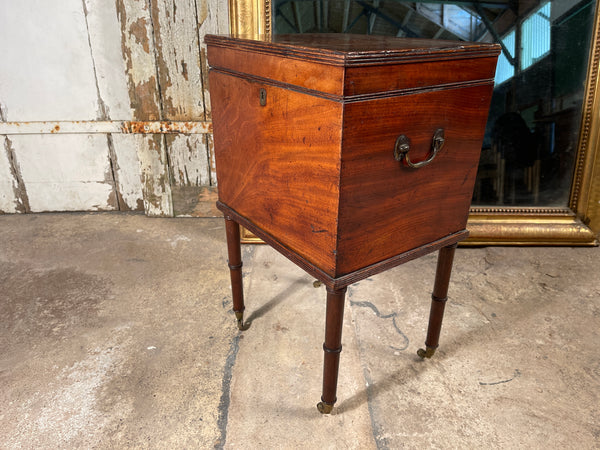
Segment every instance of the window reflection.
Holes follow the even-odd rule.
[[[515,41],[516,33],[514,29],[502,37],[501,41],[503,45],[503,50],[498,59],[495,81],[496,85],[500,84],[510,79],[515,75],[514,60],[513,55],[515,55]]]

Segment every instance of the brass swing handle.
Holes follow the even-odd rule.
[[[442,148],[445,142],[444,129],[441,128],[436,130],[433,136],[431,152],[425,160],[418,162],[412,162],[409,157],[408,153],[410,149],[410,139],[405,135],[401,135],[397,138],[394,151],[394,157],[398,162],[404,160],[409,167],[417,169],[425,166],[432,162],[436,155]]]

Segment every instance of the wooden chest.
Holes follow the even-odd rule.
[[[491,95],[498,47],[449,41],[422,40],[340,34],[277,36],[256,41],[219,36],[207,36],[219,200],[280,244],[335,279],[464,230],[466,224]],[[405,159],[397,162],[397,148],[409,145],[408,160],[418,162],[430,158],[434,145],[442,146],[430,164],[419,168],[410,168]],[[443,145],[434,143],[435,134],[443,139]]]
[[[440,250],[425,349],[418,350],[421,357],[431,357],[437,348],[456,243],[469,234],[465,229],[493,85],[499,45],[339,34],[269,36],[255,39],[206,35],[219,197],[218,207],[225,213],[234,310],[240,329],[244,329],[239,224],[244,226],[327,285],[327,303],[324,352],[323,395],[318,407],[321,413],[329,413],[335,402],[345,293],[349,284],[430,252]]]

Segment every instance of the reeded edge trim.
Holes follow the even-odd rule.
[[[519,211],[514,214],[502,213],[471,213],[467,225],[470,235],[467,239],[459,243],[460,247],[467,246],[595,246],[599,244],[597,236],[570,211],[561,210],[556,213],[541,213],[532,209],[526,213]],[[264,244],[263,240],[248,229],[242,226],[242,244]]]
[[[312,276],[323,282],[328,289],[338,291],[354,283],[422,256],[436,251],[443,247],[452,245],[467,238],[468,230],[462,230],[430,243],[395,256],[339,277],[333,277],[292,251],[274,237],[259,228],[250,221],[218,200],[217,208],[251,232],[256,236],[293,262]]]
[[[270,35],[254,34],[241,34],[233,33],[229,35],[205,35],[204,42],[215,47],[241,49],[250,52],[281,56],[306,61],[312,61],[335,66],[353,67],[374,65],[412,63],[416,62],[458,60],[495,57],[500,53],[500,46],[479,44],[475,45],[419,49],[394,49],[387,51],[383,55],[381,51],[345,52],[337,50],[306,46],[293,45],[288,43],[272,41]]]

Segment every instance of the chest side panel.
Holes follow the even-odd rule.
[[[486,84],[470,87],[424,92],[416,94],[347,104],[345,108],[340,197],[338,277],[464,229],[466,225],[493,84]],[[397,138],[404,133],[410,140],[409,158],[414,162],[426,159],[430,151],[435,130],[444,129],[445,144],[430,164],[418,169],[410,168],[394,159],[394,149]]]
[[[211,70],[210,81],[219,200],[268,233],[288,248],[331,275],[334,271],[339,185],[342,107],[340,103],[237,77]],[[260,105],[261,91],[264,90],[264,106]]]
[[[478,80],[493,79],[496,65],[496,56],[471,59],[456,59],[436,61],[424,61],[417,63],[394,64],[352,67],[348,67],[344,83],[344,93],[349,96],[356,95],[366,95],[381,92],[387,92],[405,89],[413,89],[439,85],[443,85],[468,82],[472,80]]]

